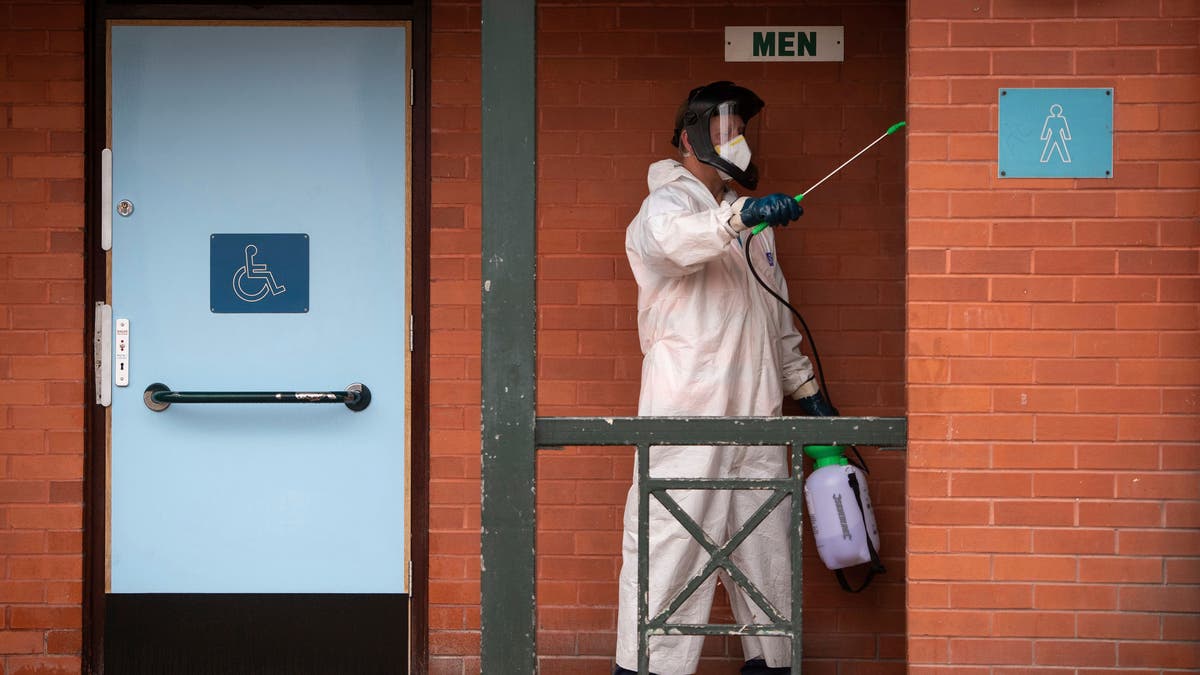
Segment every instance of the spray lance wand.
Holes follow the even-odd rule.
[[[886,137],[893,134],[907,124],[904,120],[891,126],[879,137],[865,147],[845,162],[802,193],[794,196],[795,201],[799,202],[809,193],[831,177],[837,173]],[[758,234],[769,225],[764,222],[755,226],[752,230],[752,234]]]
[[[814,369],[822,391],[828,393],[818,351],[808,326],[803,317],[789,302],[763,281],[751,261],[749,241],[767,227],[768,223],[764,222],[753,227],[744,247],[747,265],[756,281],[772,296],[790,310],[797,319],[812,352]],[[801,194],[797,194],[794,198],[798,203],[809,193],[882,140],[907,125],[902,121],[891,126],[880,136]],[[869,474],[866,463],[856,446],[850,446],[858,459],[858,463],[850,462]],[[861,591],[865,584],[857,590]],[[871,581],[869,576],[867,582]]]

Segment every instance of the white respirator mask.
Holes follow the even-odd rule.
[[[716,146],[715,150],[720,157],[744,171],[750,164],[752,154],[744,135],[739,135],[725,143]],[[724,171],[718,169],[719,174],[726,183],[734,179]]]

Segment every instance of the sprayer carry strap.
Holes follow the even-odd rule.
[[[882,563],[877,551],[872,542],[869,530],[869,526],[866,520],[858,482],[856,473],[852,470],[847,478],[856,500],[863,523],[867,546],[870,556],[870,562],[866,577],[858,588],[852,588],[846,579],[842,569],[835,570],[836,576],[841,587],[847,592],[858,593],[865,589],[870,583],[875,575],[886,572],[886,569]]]

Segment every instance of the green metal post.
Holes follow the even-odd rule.
[[[649,642],[646,626],[649,619],[648,611],[649,575],[649,500],[650,496],[649,477],[649,458],[650,446],[642,443],[637,449],[639,497],[638,528],[638,669],[639,675],[649,675]]]
[[[535,377],[536,304],[535,289],[536,244],[535,145],[536,129],[535,0],[483,0],[482,5],[482,334],[482,474],[481,669],[483,673],[536,674],[535,493],[536,446],[534,440],[536,408]]]
[[[791,667],[793,673],[800,673],[802,661],[802,586],[803,576],[802,572],[803,486],[802,459],[803,455],[801,442],[793,440],[789,447],[789,455],[791,462],[791,478],[793,486],[790,505],[790,535],[789,539],[791,556],[791,619],[793,631],[791,642]]]

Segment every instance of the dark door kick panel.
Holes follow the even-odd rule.
[[[113,675],[344,675],[407,674],[409,595],[391,594],[107,594],[105,601],[105,673]]]

